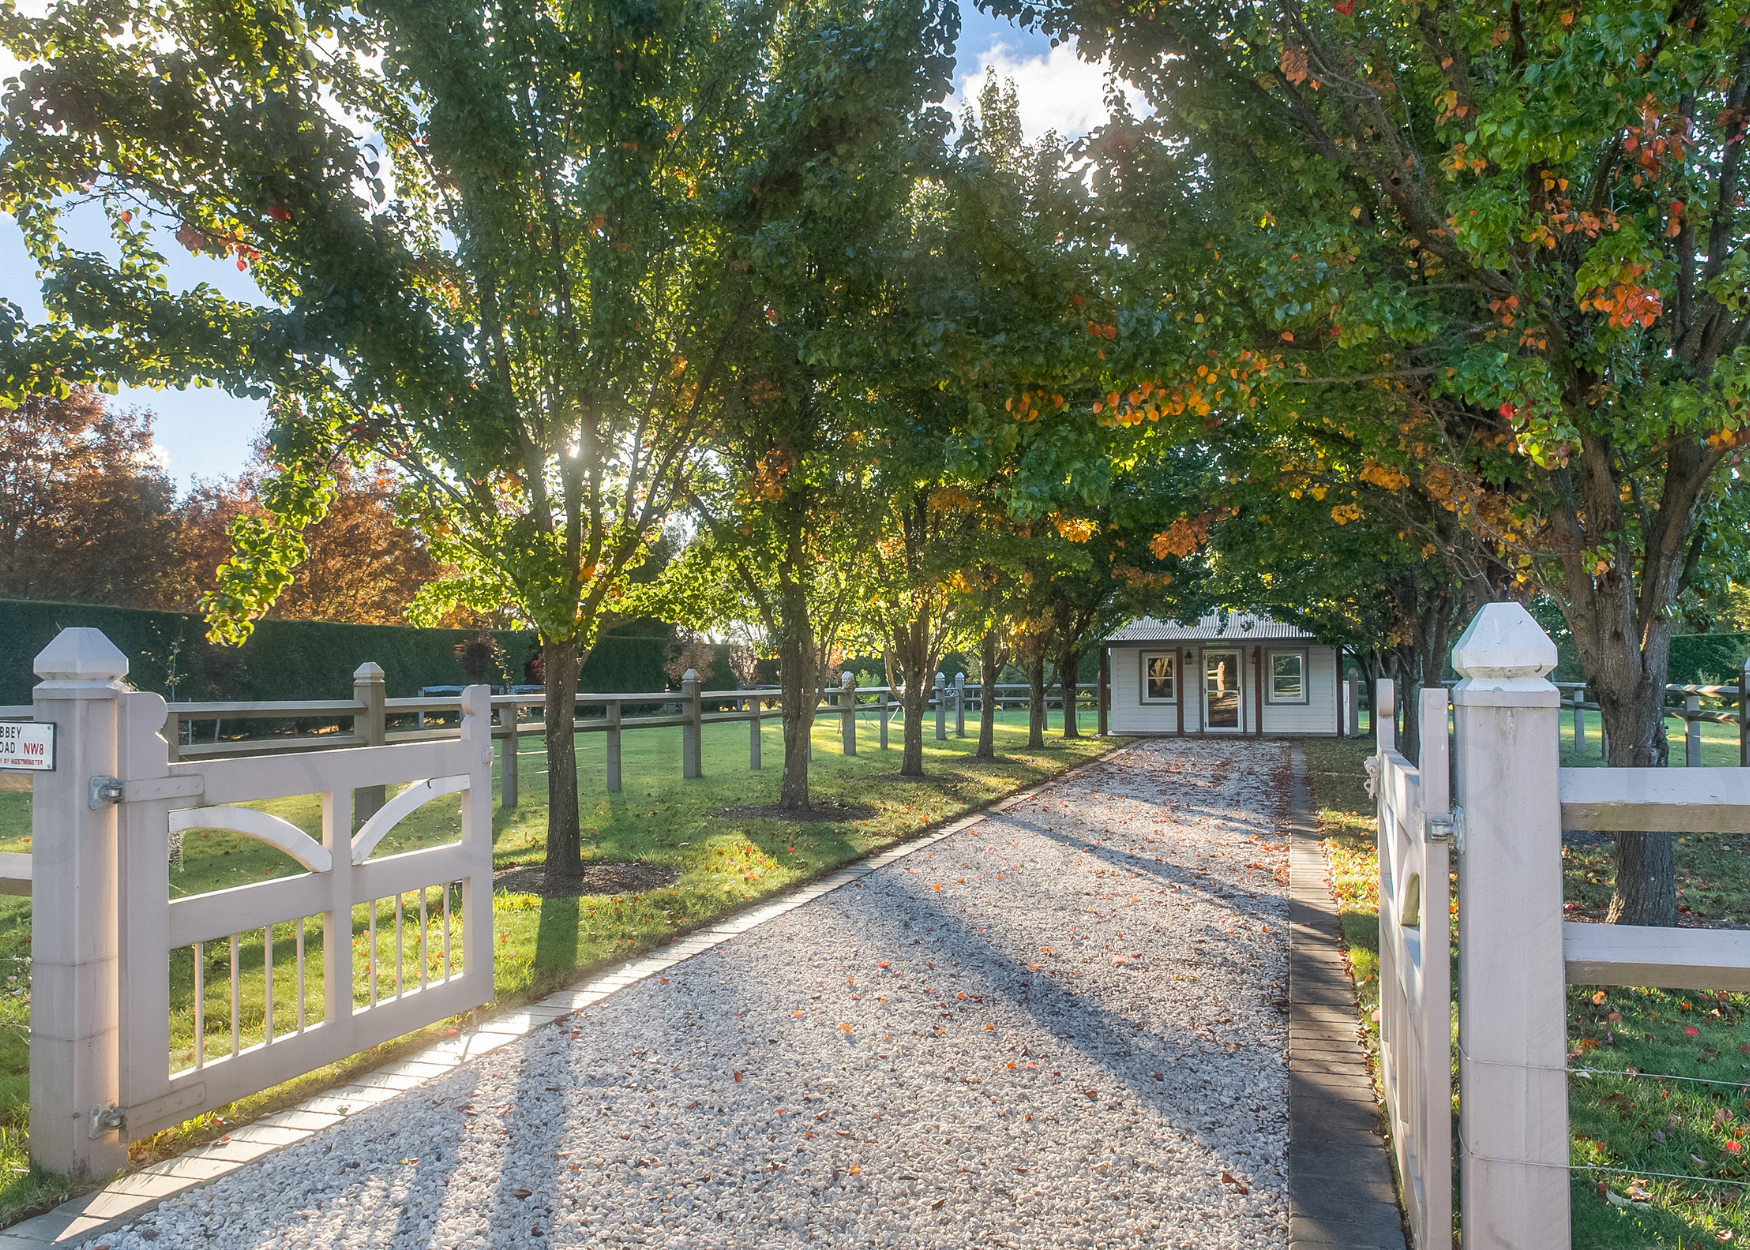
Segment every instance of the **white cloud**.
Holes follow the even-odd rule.
[[[1108,114],[1105,101],[1107,66],[1086,62],[1078,57],[1072,40],[1038,55],[1024,55],[998,37],[979,56],[962,58],[962,63],[978,66],[976,72],[962,75],[957,83],[960,109],[975,103],[989,73],[994,73],[999,82],[1010,78],[1016,83],[1023,131],[1029,142],[1052,130],[1066,137],[1078,137],[1106,120]],[[1149,113],[1141,93],[1125,85],[1123,90],[1132,110],[1142,116]]]

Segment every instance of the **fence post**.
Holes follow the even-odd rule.
[[[606,720],[605,771],[606,787],[609,793],[621,793],[622,733],[621,727],[622,709],[620,702],[610,697],[605,706]]]
[[[1585,751],[1585,720],[1584,703],[1585,689],[1583,685],[1574,692],[1573,722],[1574,750],[1576,755],[1583,755]]]
[[[1702,767],[1700,721],[1696,716],[1700,711],[1700,696],[1691,694],[1685,697],[1685,766],[1690,767]]]
[[[55,768],[32,777],[32,944],[29,1055],[29,1145],[31,1157],[46,1170],[83,1177],[125,1168],[127,1149],[116,1131],[93,1133],[95,1112],[115,1105],[119,1095],[118,807],[115,802],[93,801],[93,779],[114,777],[118,771],[118,703],[129,662],[97,628],[66,628],[35,658],[34,723],[55,725]]]
[[[688,721],[683,727],[683,779],[696,779],[702,777],[701,748],[702,716],[702,702],[699,689],[699,678],[696,670],[688,669],[682,677],[681,686],[681,696]]]
[[[954,684],[955,726],[955,737],[965,738],[965,690],[966,684],[964,672],[955,675]]]
[[[518,731],[519,709],[515,703],[501,705],[498,710],[498,719],[506,734],[500,743],[500,778],[501,788],[500,805],[503,810],[514,810],[518,805],[518,756],[519,744]]]
[[[1505,602],[1484,605],[1456,644],[1451,660],[1461,679],[1452,695],[1456,714],[1456,802],[1463,808],[1459,860],[1459,1037],[1461,1182],[1466,1250],[1543,1250],[1570,1242],[1565,993],[1562,935],[1561,832],[1556,721],[1561,693],[1543,677],[1557,665],[1557,649],[1521,604]]]
[[[1098,677],[1096,689],[1097,713],[1097,734],[1102,737],[1107,736],[1109,727],[1110,652],[1108,647],[1102,645],[1100,649]]]
[[[356,669],[354,675],[354,700],[364,705],[364,710],[354,716],[354,734],[366,740],[365,745],[373,746],[384,745],[386,741],[386,722],[385,709],[386,687],[384,670],[373,662],[367,661]],[[386,790],[382,785],[355,789],[352,796],[352,830],[355,834],[371,816],[381,809],[386,800]]]
[[[762,769],[761,744],[762,700],[755,694],[746,701],[749,712],[750,735],[749,744],[749,771],[758,771]]]
[[[1740,734],[1740,767],[1750,767],[1750,657],[1747,657],[1741,668],[1738,685],[1739,695],[1738,699]]]
[[[889,692],[888,688],[883,688],[879,695],[880,730],[879,735],[880,750],[888,750],[888,723],[890,714],[889,697]]]
[[[841,734],[844,754],[852,757],[857,754],[855,717],[856,711],[856,678],[851,672],[845,672],[841,674],[840,699]]]
[[[934,687],[935,736],[938,741],[946,739],[945,724],[946,681],[944,673],[939,671],[935,674]]]

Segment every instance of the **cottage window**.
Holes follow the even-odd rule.
[[[1142,696],[1144,702],[1172,702],[1176,700],[1175,657],[1172,653],[1158,654],[1143,654],[1142,659],[1144,689]]]
[[[1270,653],[1270,673],[1269,702],[1274,703],[1303,704],[1308,702],[1307,677],[1307,652],[1298,651],[1277,651]]]

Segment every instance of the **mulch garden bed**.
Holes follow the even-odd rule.
[[[880,815],[876,808],[861,804],[836,804],[829,801],[818,801],[807,811],[784,809],[775,804],[743,805],[713,813],[719,818],[739,820],[752,819],[773,819],[803,823],[840,823],[863,820]]]
[[[529,864],[497,870],[493,876],[493,889],[553,898],[641,893],[670,885],[680,876],[679,870],[672,866],[638,861],[613,861],[585,864],[580,882],[576,887],[548,889],[544,864]]]

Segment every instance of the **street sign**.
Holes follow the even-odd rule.
[[[55,766],[55,725],[51,723],[15,722],[0,722],[0,772],[25,772],[52,771]]]

